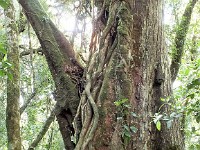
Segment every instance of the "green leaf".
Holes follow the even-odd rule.
[[[200,115],[197,115],[195,118],[197,123],[200,123]]]
[[[166,122],[167,124],[167,128],[169,129],[172,125],[172,120],[170,120]]]
[[[160,132],[161,128],[161,122],[159,121],[158,122],[157,120],[156,127]]]
[[[2,66],[4,69],[9,68],[13,67],[12,66],[12,64],[7,61],[6,61],[4,62],[3,62]]]
[[[137,117],[136,113],[132,112],[131,111],[131,115],[134,117]]]
[[[5,75],[5,71],[1,69],[0,70],[0,77],[6,76]]]
[[[153,121],[155,124],[164,116],[160,114],[160,116],[158,112],[157,114],[156,112],[155,117]]]
[[[170,114],[170,118],[172,118],[176,116],[176,114],[177,113],[173,112]]]
[[[5,9],[7,9],[8,8],[10,4],[10,0],[0,0],[0,6]]]
[[[123,99],[116,101],[113,103],[117,106],[119,106],[123,104],[129,100],[127,99]]]
[[[190,94],[186,97],[190,97],[189,98],[193,99],[195,95],[194,93]]]
[[[8,53],[7,52],[2,43],[0,43],[0,52],[4,54]]]
[[[132,126],[130,126],[131,131],[135,133],[136,133],[138,129],[136,127]]]
[[[200,85],[200,78],[198,78],[194,80],[188,85],[187,86],[188,90],[193,89],[191,88],[195,88],[195,87]]]
[[[11,73],[7,73],[7,76],[9,80],[13,80],[13,75]]]
[[[125,136],[130,138],[131,136],[130,131],[125,130],[124,133]]]
[[[126,125],[123,126],[125,130],[130,131],[129,127]]]

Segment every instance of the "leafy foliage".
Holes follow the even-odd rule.
[[[200,65],[199,48],[200,44],[199,35],[199,20],[195,18],[199,17],[198,11],[200,5],[196,5],[195,10],[194,8],[193,14],[189,28],[184,46],[184,51],[183,56],[181,61],[181,65],[178,77],[174,84],[173,97],[168,99],[174,99],[175,103],[173,105],[166,100],[166,103],[173,106],[174,113],[169,116],[173,116],[175,114],[182,118],[182,120],[184,123],[183,127],[185,131],[186,143],[187,149],[199,149],[199,145],[200,137],[199,135],[200,131],[199,125],[200,117],[200,105],[199,101],[200,93],[199,94],[200,88]],[[177,30],[181,31],[181,29],[178,29],[178,24],[179,26],[181,16],[187,3],[179,0],[168,0],[167,5],[174,9],[173,10],[170,18],[173,18],[174,22],[170,22],[166,26],[166,31],[168,48],[170,53],[173,53],[174,46],[173,42],[175,37],[174,34]],[[168,127],[174,122],[166,119]]]
[[[187,148],[192,150],[196,150],[200,149],[200,129],[199,125],[200,121],[200,61],[199,51],[200,43],[199,37],[200,29],[198,24],[200,23],[199,19],[194,19],[200,17],[198,12],[197,8],[194,12],[195,14],[190,25],[184,48],[186,49],[183,55],[181,67],[179,73],[178,78],[175,84],[180,84],[173,90],[174,92],[173,98],[171,97],[167,99],[162,99],[164,105],[169,105],[173,106],[173,112],[170,114],[160,114],[160,111],[153,116],[153,121],[157,129],[161,132],[163,123],[166,123],[167,127],[170,129],[173,124],[174,119],[181,118],[185,121],[184,130],[185,131]],[[37,89],[39,91],[22,115],[22,119],[21,123],[22,127],[23,147],[28,148],[36,134],[39,132],[46,119],[49,115],[55,103],[53,98],[53,94],[55,87],[44,57],[37,54],[33,54],[33,58],[31,60],[29,55],[24,56],[20,59],[21,69],[20,67],[21,75],[21,105],[25,103],[31,93]],[[174,39],[176,30],[182,31],[183,30],[177,27],[180,22],[181,16],[184,10],[183,9],[186,4],[185,2],[178,0],[167,0],[167,7],[172,11],[171,15],[173,22],[169,21],[165,26],[166,32],[166,39],[167,47],[171,56],[174,54]],[[129,100],[125,98],[114,102],[114,103],[118,110],[117,119],[122,124],[121,134],[125,145],[129,142],[131,138],[138,130],[135,125],[127,121],[130,118],[138,118],[137,114],[130,112]],[[63,149],[63,145],[61,136],[58,130],[58,125],[54,122],[40,144],[38,145],[37,149]],[[9,68],[14,66],[14,64],[10,64],[7,60],[6,40],[3,25],[0,28],[0,76],[2,80],[7,75],[11,80],[13,76],[7,72]],[[5,111],[6,88],[5,81],[0,80],[3,83],[0,83],[0,117],[4,119],[0,119],[0,131],[1,135],[0,142],[0,147],[6,148],[6,142]],[[28,34],[26,30],[21,36],[20,44],[24,44],[28,50],[29,48],[27,37]],[[4,9],[9,8],[10,0],[0,0],[0,6]],[[39,46],[38,42],[33,35],[31,38],[32,43],[31,48],[36,48]],[[48,11],[48,6],[44,0],[42,0],[43,7]],[[71,5],[67,6],[72,10],[72,3],[67,1]],[[170,99],[176,100],[172,104],[169,100]],[[80,21],[78,26],[84,26]],[[82,19],[87,17],[83,15]],[[34,33],[31,30],[31,35]],[[123,29],[121,29],[123,33]]]
[[[5,9],[9,7],[10,4],[10,0],[0,0],[0,6]]]
[[[117,120],[121,122],[122,126],[122,134],[121,132],[122,137],[124,140],[124,144],[127,145],[130,140],[132,135],[137,132],[138,129],[133,125],[128,122],[126,118],[129,116],[134,117],[136,118],[137,116],[134,112],[130,112],[129,110],[130,108],[130,104],[128,103],[128,99],[125,98],[120,100],[114,102],[114,103],[118,109],[119,113],[118,118],[117,116]]]

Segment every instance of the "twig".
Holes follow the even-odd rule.
[[[37,95],[37,90],[33,92],[26,101],[24,105],[20,108],[20,116],[28,106],[33,98]]]

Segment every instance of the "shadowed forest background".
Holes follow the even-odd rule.
[[[143,150],[200,150],[200,144],[200,63],[200,4],[198,0],[111,0],[0,0],[0,137],[0,150],[44,150],[59,150],[63,149],[74,150]]]

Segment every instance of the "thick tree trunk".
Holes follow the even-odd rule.
[[[8,9],[5,11],[5,15],[11,19],[11,21],[8,25],[7,27],[8,31],[8,39],[7,41],[9,46],[8,49],[8,61],[12,64],[13,64],[12,68],[9,68],[9,72],[13,77],[12,79],[8,79],[7,82],[7,98],[6,117],[7,136],[8,138],[8,150],[21,150],[21,146],[20,127],[20,110],[19,106],[20,90],[20,80],[19,61],[19,57],[18,38],[18,32],[17,27],[15,23],[15,11],[13,5],[10,5]]]
[[[74,57],[74,53],[69,43],[53,24],[44,12],[37,1],[26,0],[18,0],[25,10],[27,17],[36,33],[41,44],[56,85],[56,98],[61,109],[57,115],[60,128],[66,148],[80,150],[91,149],[104,150],[111,149],[115,150],[132,149],[142,150],[143,149],[153,150],[184,149],[183,137],[178,120],[174,121],[173,126],[168,130],[166,126],[166,122],[162,122],[161,131],[158,131],[153,123],[153,116],[157,113],[170,113],[169,108],[165,105],[162,106],[161,98],[166,98],[171,96],[171,78],[167,55],[167,51],[164,48],[164,43],[162,19],[162,13],[163,5],[161,0],[154,1],[138,0],[128,0],[124,1],[118,0],[97,0],[95,4],[100,10],[96,21],[90,47],[90,59],[85,70],[86,74],[85,89],[81,95],[79,107],[78,106],[79,99],[77,90],[80,86],[84,77],[82,75],[83,70]],[[71,134],[75,131],[76,146],[71,141]],[[71,124],[74,118],[74,130]],[[72,82],[75,77],[76,83]],[[100,43],[96,43],[98,38]],[[76,112],[77,106],[79,111]]]
[[[74,145],[71,140],[71,136],[73,132],[72,122],[75,115],[79,103],[79,99],[78,90],[81,85],[80,80],[83,74],[83,69],[80,64],[76,61],[73,49],[65,37],[55,26],[49,18],[42,8],[40,4],[37,0],[34,1],[30,0],[19,0],[19,2],[22,6],[26,15],[34,30],[39,40],[42,47],[43,53],[44,53],[50,69],[53,78],[55,83],[56,88],[54,96],[57,102],[57,109],[56,114],[62,136],[65,144],[65,148],[70,150],[74,149]]]
[[[108,65],[110,69],[106,74],[103,83],[99,97],[99,106],[100,120],[92,143],[96,149],[113,149],[117,150],[128,149],[135,149],[140,150],[144,149],[153,150],[184,149],[184,139],[181,130],[181,126],[177,119],[174,121],[172,126],[169,130],[166,126],[166,122],[162,122],[161,131],[158,131],[153,121],[153,116],[157,113],[170,113],[168,106],[162,106],[161,98],[169,98],[171,95],[171,79],[168,59],[164,44],[163,27],[162,22],[163,6],[162,1],[132,1],[126,0],[121,3],[118,10],[118,22],[117,33],[118,43],[116,48],[114,51],[112,59]],[[127,99],[131,108],[123,106],[120,109],[126,109],[129,113],[120,110],[114,105],[114,101]],[[133,127],[137,127],[137,133],[131,132],[131,128],[134,129]],[[132,116],[131,113],[137,114],[137,117]],[[115,119],[117,115],[120,120]]]

